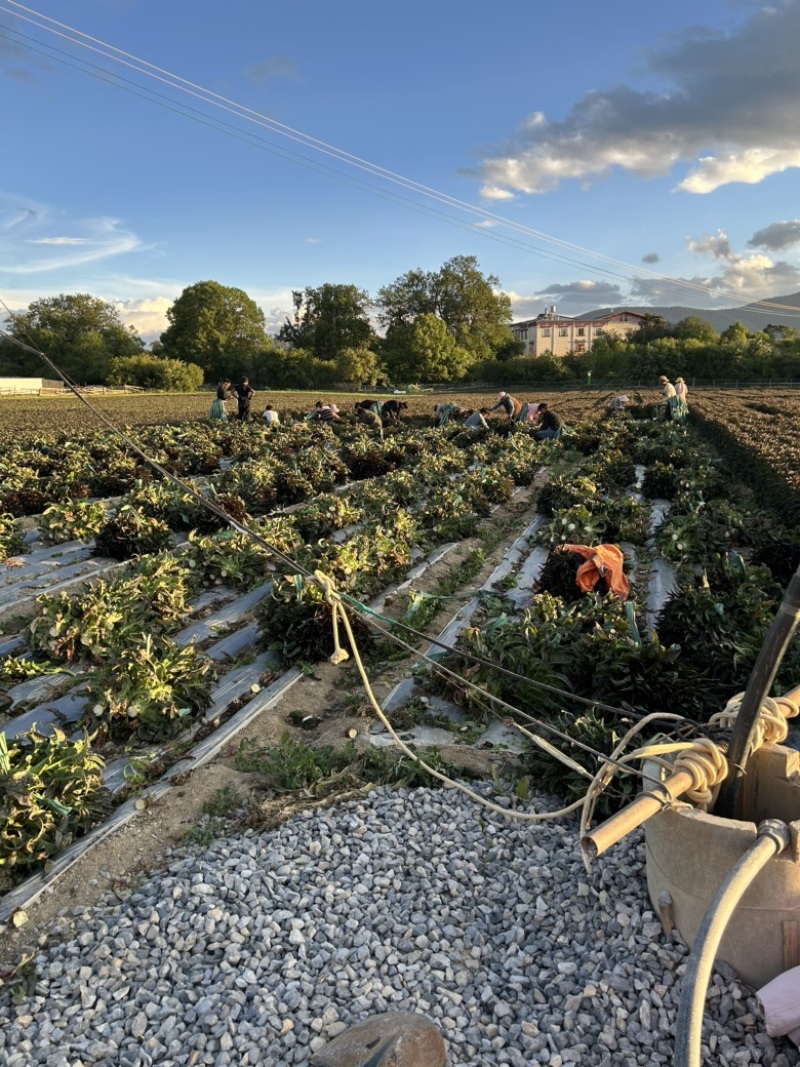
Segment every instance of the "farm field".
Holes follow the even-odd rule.
[[[550,396],[570,426],[561,442],[536,442],[528,430],[494,418],[489,435],[473,438],[456,425],[434,430],[425,424],[432,397],[409,398],[411,418],[379,441],[349,421],[337,427],[289,425],[279,431],[195,421],[145,426],[137,436],[149,453],[284,555],[277,559],[150,472],[136,457],[123,456],[106,432],[70,431],[68,440],[19,431],[0,461],[5,565],[0,563],[0,724],[13,757],[35,747],[42,766],[52,765],[47,790],[69,781],[74,792],[47,795],[69,811],[2,812],[15,826],[0,844],[0,883],[8,892],[0,920],[9,922],[26,899],[26,879],[39,895],[64,854],[113,811],[134,813],[144,797],[176,797],[193,766],[186,753],[218,742],[232,781],[265,791],[264,820],[336,792],[346,766],[348,791],[378,780],[415,780],[407,760],[399,771],[363,761],[392,750],[387,733],[373,718],[352,663],[335,668],[325,661],[334,650],[329,613],[309,573],[322,569],[356,608],[356,630],[370,676],[395,729],[446,773],[494,775],[512,795],[542,790],[570,801],[582,794],[582,780],[509,728],[490,698],[506,701],[527,730],[545,722],[569,736],[550,741],[594,774],[598,761],[577,745],[606,755],[636,718],[679,706],[686,719],[679,736],[694,736],[745,682],[797,559],[800,529],[790,510],[770,512],[730,465],[696,431],[654,419],[648,406],[606,418],[602,394]],[[769,413],[775,433],[759,435],[753,451],[768,463],[770,446],[791,448],[792,397],[732,396],[697,398],[703,423],[725,429]],[[620,544],[630,591],[626,598],[577,591],[578,557],[558,546]],[[455,651],[432,650],[456,677],[442,679],[431,665],[414,669],[429,634]],[[276,784],[275,764],[290,765],[300,752],[313,769],[302,783]],[[796,641],[784,659],[778,691],[800,683],[800,655]],[[625,801],[636,781],[624,778],[601,800],[600,813]],[[345,754],[345,764],[313,759],[330,745]],[[776,462],[776,477],[786,503],[794,490]],[[217,791],[228,782],[218,764],[212,778]],[[473,395],[454,398],[475,407],[489,399]],[[297,411],[309,409],[311,396],[298,398]],[[201,828],[213,817],[194,812]],[[397,636],[410,646],[400,658]]]
[[[0,398],[0,441],[16,439],[19,435],[45,433],[55,430],[67,434],[96,429],[99,423],[87,408],[73,395],[63,397],[21,398]],[[201,394],[133,394],[114,396],[87,396],[92,405],[116,425],[133,426],[149,426],[206,420],[213,396],[209,391]],[[257,391],[251,410],[259,415],[266,403],[272,403],[280,413],[293,412],[299,415],[311,410],[317,399],[336,400],[343,412],[352,410],[354,401],[368,395],[379,396],[381,400],[389,399],[392,394],[366,394],[311,391]],[[494,405],[497,391],[461,392],[455,390],[438,393],[411,394],[398,397],[408,402],[410,415],[429,418],[433,404],[442,399],[451,399],[465,407],[477,408]],[[561,394],[555,392],[537,392],[537,399],[546,400],[563,411],[566,418],[573,419],[602,410],[607,395],[593,392]],[[235,402],[228,402],[229,415],[235,413]]]

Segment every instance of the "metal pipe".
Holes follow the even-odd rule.
[[[701,1067],[700,1050],[704,1009],[709,979],[718,948],[731,917],[745,892],[768,861],[789,845],[790,837],[788,826],[779,820],[766,820],[759,825],[757,838],[737,862],[721,886],[707,910],[696,935],[684,977],[676,1031],[674,1067]]]
[[[789,583],[777,613],[768,632],[747,685],[731,739],[728,755],[728,774],[720,789],[714,813],[722,818],[741,818],[741,789],[752,747],[755,730],[762,702],[769,693],[784,655],[800,619],[800,566]]]
[[[613,815],[581,839],[581,846],[587,856],[592,859],[597,857],[626,835],[663,809],[665,805],[683,795],[694,784],[694,777],[689,771],[679,770],[662,782],[655,782],[650,790],[641,794],[626,807]]]
[[[661,782],[654,782],[652,788],[641,794],[626,807],[610,817],[592,831],[581,838],[581,846],[588,858],[593,859],[603,853],[627,834],[641,825],[664,808],[665,804],[677,799],[693,786],[695,780],[688,771],[679,770]],[[800,684],[785,694],[785,699],[794,703],[800,703]],[[718,747],[724,752],[724,744]]]

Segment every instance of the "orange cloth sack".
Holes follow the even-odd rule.
[[[617,545],[605,544],[594,547],[580,545],[562,544],[556,550],[576,553],[586,560],[576,571],[576,583],[581,592],[589,592],[594,588],[599,578],[604,577],[610,591],[619,599],[626,600],[629,594],[629,584],[623,569],[624,555]]]

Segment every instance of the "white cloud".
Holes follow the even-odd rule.
[[[730,306],[737,301],[745,303],[779,294],[787,294],[800,289],[800,270],[794,264],[781,260],[775,261],[763,253],[742,254],[734,250],[725,231],[719,229],[716,234],[688,239],[687,248],[699,257],[710,257],[714,264],[708,273],[680,279],[635,278],[631,290],[632,297],[656,304],[680,303],[701,307]]]
[[[484,219],[475,223],[475,227],[487,229],[494,228],[497,224],[496,222],[490,219]]]
[[[145,341],[156,339],[168,326],[166,313],[175,299],[163,296],[143,299],[110,300],[120,316],[121,321],[127,326],[132,326]]]
[[[78,219],[67,217],[66,213],[16,195],[0,193],[0,275],[20,276],[62,271],[133,252],[142,248],[141,240],[117,219],[106,217]],[[71,236],[64,236],[64,229],[71,231]]]
[[[85,245],[89,243],[88,238],[62,237],[50,237],[48,238],[31,238],[27,239],[27,243],[32,244],[40,244],[66,246]]]
[[[495,201],[504,200],[515,199],[515,194],[509,190],[501,188],[497,185],[489,184],[482,187],[480,191],[480,196],[484,199]]]
[[[756,183],[788,168],[800,167],[800,128],[796,120],[800,83],[797,44],[800,39],[800,0],[783,0],[780,4],[756,11],[730,35],[693,27],[647,55],[648,72],[664,87],[658,92],[621,85],[585,92],[562,121],[549,121],[540,111],[528,116],[500,150],[487,154],[478,171],[486,184],[480,194],[491,199],[509,198],[516,191],[531,194],[553,190],[570,178],[585,183],[603,178],[615,167],[642,177],[666,176],[679,163],[688,163],[689,171],[677,184],[680,190],[697,194],[708,193],[730,182]]]
[[[304,238],[304,243],[314,245],[322,243],[321,239],[310,237],[306,237],[308,238]]]
[[[696,165],[678,185],[678,188],[688,192],[702,194],[711,192],[723,185],[738,182],[748,184],[757,184],[770,175],[800,166],[800,148],[791,150],[768,150],[755,148],[743,151],[739,154],[731,154],[723,158],[707,157],[701,158]]]

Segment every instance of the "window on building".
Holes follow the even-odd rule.
[[[541,329],[542,336],[545,337],[550,337],[551,333],[551,329],[548,327]]]
[[[559,330],[559,337],[567,337],[568,335],[568,328],[564,327],[560,327]]]
[[[577,330],[577,335],[580,337],[585,336],[585,328],[580,326]]]

